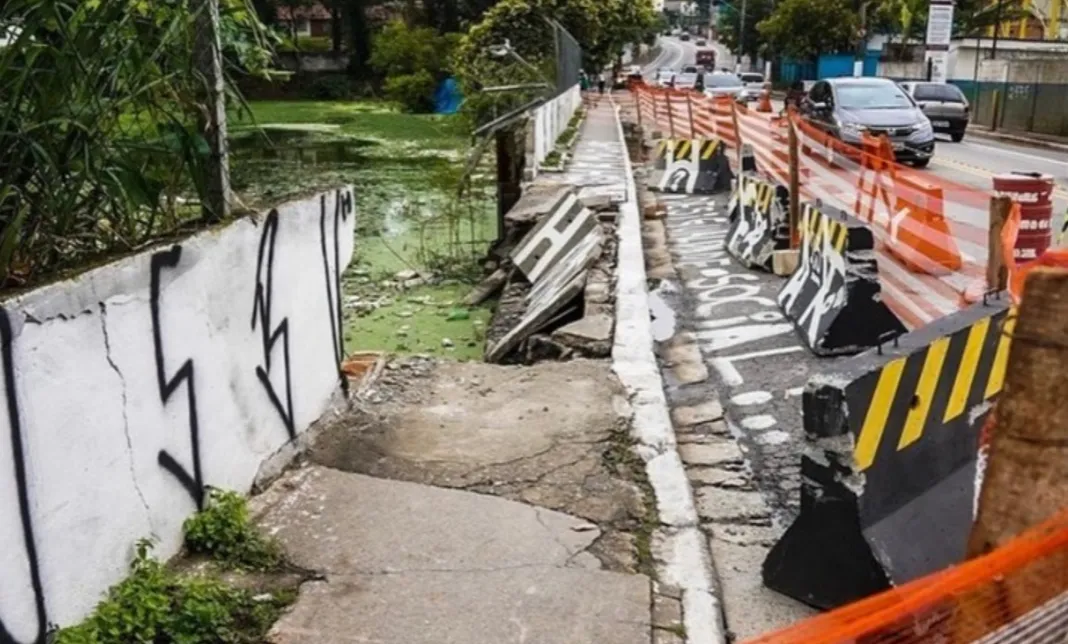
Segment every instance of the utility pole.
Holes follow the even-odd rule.
[[[990,59],[995,60],[996,56],[998,40],[1002,19],[1002,14],[1003,0],[998,0],[996,7],[994,31],[993,35]]]
[[[217,222],[229,217],[231,210],[230,184],[224,79],[222,63],[218,0],[197,0],[194,6],[196,13],[196,35],[194,45],[195,66],[202,85],[202,110],[198,120],[200,131],[207,141],[209,154],[205,167],[206,173],[205,192],[202,208],[206,219]]]
[[[739,42],[737,58],[737,64],[740,70],[742,62],[742,57],[744,54],[745,32],[745,22],[746,16],[747,0],[742,0],[740,15],[740,22],[738,43]]]

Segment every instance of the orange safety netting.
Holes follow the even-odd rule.
[[[1068,512],[1063,512],[989,554],[750,641],[745,644],[949,644],[981,643],[1060,644],[1068,637]]]
[[[847,212],[869,223],[877,240],[876,252],[885,301],[909,327],[916,328],[960,309],[966,291],[985,290],[990,192],[965,186],[895,162],[887,141],[866,137],[862,148],[841,142],[794,115],[758,113],[729,99],[713,99],[697,92],[655,88],[638,83],[632,87],[644,127],[650,127],[668,138],[718,137],[734,152],[729,159],[736,169],[743,148],[752,153],[759,173],[784,185],[789,185],[789,130],[792,126],[799,142],[798,167],[800,199],[817,200]]]

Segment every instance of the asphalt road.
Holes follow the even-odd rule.
[[[1015,171],[1024,172],[1039,172],[1052,175],[1056,183],[1054,198],[1054,228],[1059,231],[1068,207],[1068,152],[1042,147],[1010,142],[984,137],[978,131],[970,131],[962,142],[954,143],[946,136],[939,135],[935,156],[927,170],[938,177],[986,191],[992,190],[992,176]],[[658,67],[675,68],[694,63],[697,47],[694,40],[684,42],[675,37],[660,37],[661,55],[644,69],[647,76],[652,76]],[[719,42],[710,42],[717,52],[717,67],[733,67],[734,59],[729,50]]]

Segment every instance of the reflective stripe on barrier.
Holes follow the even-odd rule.
[[[1008,297],[982,302],[899,338],[896,343],[857,356],[811,378],[803,396],[804,424],[809,447],[802,459],[801,513],[765,559],[763,573],[766,586],[820,608],[834,607],[943,568],[964,558],[981,474],[976,457],[982,427],[994,399],[1001,392],[1011,340]]]
[[[906,329],[881,300],[877,266],[873,249],[874,242],[871,230],[863,223],[839,210],[825,206],[817,207],[806,201],[801,218],[801,250],[798,267],[779,292],[777,300],[786,317],[792,321],[808,347],[818,355],[835,355],[855,353],[876,345],[883,337],[904,333]]]
[[[731,184],[732,175],[722,142],[717,139],[678,139],[660,141],[655,149],[654,160],[654,171],[650,182],[653,189],[669,193],[700,194],[712,194],[728,190]]]
[[[773,251],[788,248],[790,239],[787,214],[789,206],[787,189],[762,180],[751,174],[741,174],[737,181],[728,206],[728,211],[731,222],[725,242],[726,250],[744,265],[770,271]]]

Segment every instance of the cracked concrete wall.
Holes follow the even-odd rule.
[[[321,416],[339,385],[339,365],[343,351],[340,324],[340,276],[352,257],[355,216],[351,187],[283,205],[267,214],[245,218],[167,246],[157,248],[5,301],[0,309],[4,413],[0,419],[0,644],[42,643],[49,626],[77,623],[99,602],[107,588],[125,576],[136,540],[150,536],[157,542],[156,555],[165,559],[180,550],[182,522],[200,506],[206,486],[248,492],[261,463]]]

